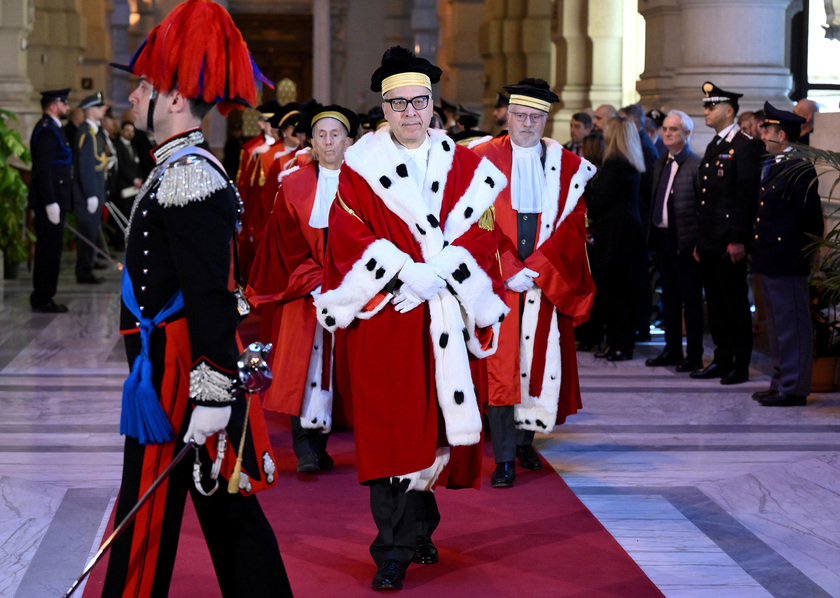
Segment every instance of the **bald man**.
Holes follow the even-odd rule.
[[[612,118],[616,117],[618,115],[618,111],[613,105],[600,105],[595,111],[593,117],[593,129],[603,131],[607,121]]]
[[[805,123],[801,125],[801,130],[798,142],[806,145],[810,145],[809,139],[810,135],[814,128],[814,114],[819,112],[819,105],[814,101],[806,99],[800,99],[793,109],[793,113],[806,119]]]

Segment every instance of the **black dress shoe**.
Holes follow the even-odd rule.
[[[758,400],[762,406],[807,406],[807,398],[808,397],[784,393],[778,393],[777,395]]]
[[[512,487],[516,476],[515,471],[515,461],[511,461],[507,462],[497,463],[496,468],[491,477],[491,486],[495,488],[508,487]]]
[[[394,560],[386,560],[379,565],[371,583],[372,590],[398,590],[402,589],[402,582],[405,576],[406,567],[398,561]]]
[[[317,463],[320,470],[326,471],[334,469],[334,459],[324,451],[318,455],[317,459]]]
[[[729,373],[721,378],[721,385],[731,385],[743,383],[749,381],[749,373],[748,369],[740,368],[733,368]]]
[[[518,445],[516,448],[516,455],[522,467],[529,470],[538,470],[542,469],[542,463],[537,453],[531,444],[526,445]]]
[[[299,458],[297,465],[297,472],[302,473],[316,473],[320,470],[319,463],[319,458],[317,454],[313,452],[310,452]]]
[[[102,284],[106,279],[98,277],[92,274],[87,276],[81,277],[77,277],[77,283],[82,284]]]
[[[633,349],[624,351],[620,350],[616,350],[609,354],[605,357],[607,361],[613,362],[629,360],[633,359]]]
[[[439,562],[439,553],[429,536],[417,536],[417,548],[413,560],[414,563],[423,564],[433,564]]]
[[[605,358],[613,352],[613,349],[609,346],[607,346],[604,350],[594,353],[594,357],[597,358]]]
[[[668,366],[681,364],[683,361],[683,357],[681,352],[676,352],[666,349],[657,356],[646,360],[645,365],[649,367]]]
[[[31,309],[33,312],[40,313],[64,313],[68,311],[68,309],[66,305],[61,304],[51,301],[43,305],[37,306],[32,306]]]
[[[731,370],[731,367],[723,366],[714,362],[702,369],[695,371],[690,374],[690,377],[694,379],[705,379],[722,378],[728,374]]]
[[[694,372],[694,371],[703,369],[703,363],[702,359],[693,359],[687,358],[675,367],[675,371],[681,373]]]
[[[753,400],[759,401],[779,395],[779,390],[767,389],[769,390],[755,392],[751,396]]]

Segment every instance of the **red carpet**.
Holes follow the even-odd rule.
[[[661,593],[549,466],[538,472],[519,471],[513,489],[490,489],[488,479],[493,468],[492,449],[486,444],[482,490],[439,490],[436,495],[443,520],[433,536],[442,558],[437,565],[410,565],[401,595],[410,596],[553,598],[662,597]],[[368,586],[375,570],[367,549],[376,533],[368,505],[368,490],[357,483],[352,433],[344,432],[332,435],[328,450],[336,461],[336,469],[316,476],[297,474],[286,417],[267,415],[278,462],[278,481],[275,488],[260,494],[260,501],[276,532],[293,590],[297,597],[348,597],[377,595]],[[170,594],[170,598],[214,598],[220,595],[198,523],[189,500]],[[98,598],[106,566],[105,559],[93,570],[84,598]]]

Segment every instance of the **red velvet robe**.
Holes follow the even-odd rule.
[[[398,152],[387,126],[362,138],[346,152],[336,200],[332,207],[322,295],[316,301],[319,321],[328,329],[347,328],[346,343],[353,409],[359,481],[396,476],[433,483],[435,479],[450,486],[477,486],[481,455],[481,423],[467,352],[478,358],[494,352],[500,323],[509,309],[493,290],[501,288],[496,236],[489,208],[506,180],[496,167],[434,130],[429,131],[431,146],[426,177],[421,190],[408,176],[403,154]],[[390,302],[398,272],[409,261],[432,263],[451,288],[407,313],[398,313]],[[441,472],[442,459],[438,448],[451,446],[451,468]]]
[[[539,222],[535,250],[523,263],[517,258],[517,212],[511,207],[510,186],[502,191],[496,201],[496,220],[500,235],[500,249],[503,278],[507,280],[525,267],[540,273],[535,280],[537,287],[522,294],[508,290],[506,301],[511,310],[510,317],[503,323],[498,352],[487,360],[489,403],[496,406],[516,405],[515,419],[519,428],[549,433],[555,423],[562,423],[581,406],[573,327],[588,318],[594,298],[595,289],[587,259],[585,246],[585,206],[582,196],[585,184],[595,173],[595,167],[550,139],[542,139],[546,146],[546,194]],[[509,178],[511,174],[513,161],[510,139],[506,134],[472,147],[476,153],[489,159]],[[524,309],[520,315],[520,294],[525,296]]]
[[[326,249],[325,230],[312,228],[309,223],[318,184],[316,163],[312,162],[301,168],[296,168],[285,177],[278,192],[274,210],[266,226],[259,246],[246,293],[251,304],[260,308],[264,317],[273,310],[270,341],[274,346],[270,361],[271,371],[280,383],[272,385],[263,396],[263,408],[296,416],[301,415],[301,403],[306,391],[313,392],[308,374],[311,354],[316,351],[321,356],[326,374],[315,382],[317,391],[333,393],[330,377],[332,338],[317,322],[313,300],[310,294],[322,282],[324,256]],[[319,420],[317,426],[329,430],[329,425]]]

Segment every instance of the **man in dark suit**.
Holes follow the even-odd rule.
[[[102,92],[98,92],[86,98],[79,105],[85,112],[85,121],[80,125],[73,143],[74,151],[74,204],[78,233],[85,238],[77,240],[76,278],[78,283],[91,284],[101,283],[104,279],[94,276],[93,271],[96,256],[95,250],[85,239],[96,245],[102,216],[102,210],[106,197],[106,180],[108,164],[108,157],[104,141],[100,132],[100,122],[107,109]]]
[[[656,263],[660,276],[665,333],[665,348],[659,355],[646,361],[647,366],[675,365],[678,372],[688,372],[702,368],[703,340],[702,281],[699,264],[693,259],[693,251],[697,241],[697,211],[698,203],[695,177],[701,158],[690,150],[689,141],[694,125],[690,117],[682,111],[671,111],[664,119],[662,126],[663,138],[666,150],[656,162],[653,173],[654,185],[650,218],[649,240],[656,257]],[[682,317],[684,307],[687,344],[687,357],[683,360],[682,341]]]
[[[29,193],[28,207],[34,211],[34,223],[37,240],[35,250],[33,272],[33,291],[30,297],[32,311],[48,313],[62,313],[68,311],[68,307],[53,300],[57,287],[63,242],[64,219],[72,204],[72,154],[70,146],[63,134],[60,118],[67,116],[70,108],[66,100],[71,89],[41,91],[43,115],[34,128],[30,143],[32,159],[32,181]]]
[[[802,159],[785,159],[784,155],[800,137],[800,128],[807,120],[791,112],[777,109],[765,102],[766,119],[762,125],[762,136],[767,152],[776,155],[769,158],[763,166],[753,246],[751,271],[758,275],[766,312],[768,337],[772,362],[770,389],[752,394],[764,406],[806,406],[811,382],[813,340],[809,305],[810,301],[808,280],[810,269],[806,248],[810,241],[808,234],[819,236],[823,234],[823,214],[817,186],[815,168]]]
[[[747,282],[747,249],[752,237],[752,227],[757,206],[760,172],[760,153],[750,136],[741,131],[735,122],[740,94],[722,90],[709,81],[703,84],[705,123],[717,133],[706,149],[698,173],[700,204],[698,208],[698,238],[695,256],[701,267],[711,334],[715,345],[714,360],[710,365],[691,374],[692,378],[706,379],[721,378],[721,384],[736,384],[748,381],[752,344],[752,324]]]
[[[581,156],[583,139],[592,131],[593,125],[591,116],[584,112],[579,112],[572,115],[570,122],[570,141],[563,145],[564,148],[572,152],[577,156]]]

